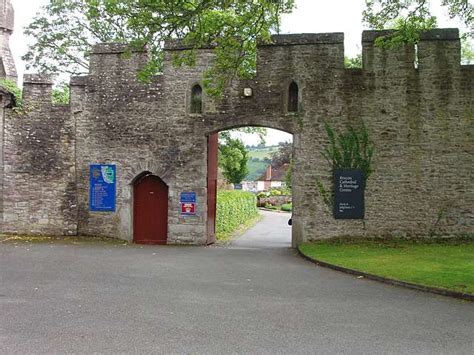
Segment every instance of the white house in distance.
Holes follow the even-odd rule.
[[[265,173],[255,180],[257,184],[256,188],[258,192],[259,191],[264,191],[269,190],[272,188],[282,188],[285,184],[285,180],[287,172],[289,168],[289,164],[284,164],[277,168],[273,167],[270,165],[267,166]]]

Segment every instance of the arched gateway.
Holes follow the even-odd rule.
[[[167,244],[205,244],[212,240],[212,201],[207,193],[214,188],[215,176],[208,171],[210,138],[218,131],[241,126],[265,126],[293,133],[294,139],[293,206],[293,245],[306,241],[334,236],[359,236],[449,234],[472,233],[474,200],[471,184],[474,151],[472,138],[474,66],[460,66],[460,46],[458,30],[432,30],[423,35],[417,47],[387,50],[373,46],[379,32],[364,32],[362,39],[363,69],[344,69],[343,33],[274,36],[272,42],[258,47],[257,73],[254,79],[234,82],[218,102],[201,90],[203,74],[212,61],[212,49],[199,49],[195,67],[178,69],[171,64],[174,52],[184,49],[178,42],[166,46],[164,73],[147,84],[138,81],[136,73],[147,60],[147,54],[139,51],[125,57],[126,45],[96,44],[91,53],[90,75],[71,79],[71,104],[64,106],[53,106],[50,101],[51,81],[44,76],[26,75],[24,82],[24,104],[29,108],[21,117],[10,108],[8,93],[0,93],[3,102],[0,180],[1,192],[0,221],[3,232],[97,235],[133,240],[137,233],[133,214],[142,211],[134,203],[142,198],[140,187],[130,183],[145,170],[160,178],[165,185],[152,176],[146,178],[164,192],[167,184]],[[317,180],[331,184],[331,170],[321,153],[327,143],[324,122],[340,128],[349,123],[356,127],[363,119],[375,144],[374,171],[366,188],[365,220],[342,220],[334,218],[319,195]],[[117,173],[103,178],[91,175],[91,165],[105,167]],[[98,206],[97,211],[90,208],[91,195]],[[417,55],[418,67],[413,64]]]

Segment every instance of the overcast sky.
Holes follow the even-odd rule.
[[[296,0],[296,8],[292,14],[283,16],[281,33],[313,33],[336,32],[345,32],[345,51],[347,56],[353,56],[360,51],[361,34],[363,30],[362,19],[362,12],[365,0]],[[22,28],[30,22],[41,6],[47,4],[50,0],[11,0],[15,11],[15,30],[11,38],[10,44],[17,68],[20,80],[24,72],[24,64],[20,58],[26,51],[26,39],[23,35]],[[438,5],[441,0],[431,0],[432,6],[437,15],[440,27],[459,27],[458,23],[448,20],[445,11],[440,10]],[[273,144],[282,139],[282,135],[270,134],[266,142]],[[249,144],[255,143],[245,142]]]

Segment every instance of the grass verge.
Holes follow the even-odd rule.
[[[259,214],[254,217],[248,220],[243,224],[242,224],[235,230],[231,232],[223,232],[217,233],[216,237],[218,242],[221,242],[226,243],[240,236],[246,231],[252,227],[256,224],[263,218],[261,214]]]
[[[299,248],[303,254],[313,259],[339,266],[395,280],[413,283],[420,285],[440,288],[463,293],[474,294],[474,240],[438,240],[434,241],[424,240],[377,239],[365,240],[345,240],[341,239],[302,244]]]

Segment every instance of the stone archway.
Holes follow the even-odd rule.
[[[299,158],[298,150],[299,134],[291,131],[286,127],[278,127],[267,125],[256,125],[253,120],[249,120],[249,124],[242,123],[236,126],[226,126],[216,131],[212,131],[207,134],[207,223],[207,244],[213,244],[216,240],[215,231],[217,192],[218,137],[219,132],[231,129],[245,127],[261,127],[274,129],[291,134],[293,138],[292,159],[294,160]],[[302,189],[298,181],[293,179],[292,187],[293,203],[293,209],[292,213],[293,217],[292,234],[292,247],[295,248],[301,243],[302,237],[300,226],[299,213],[302,200],[300,197]]]

